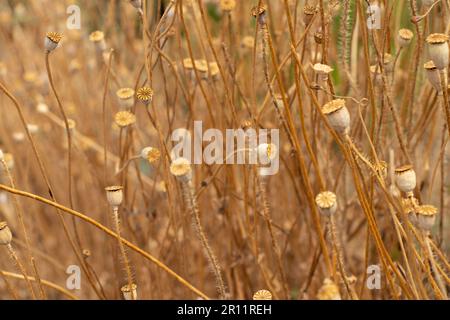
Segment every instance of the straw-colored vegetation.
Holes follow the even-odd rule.
[[[450,284],[450,170],[448,141],[450,137],[449,64],[450,0],[349,1],[317,0],[103,0],[2,0],[0,8],[0,299],[448,299]],[[203,129],[280,129],[279,144],[274,139],[243,150],[265,159],[265,164],[198,164],[172,155],[174,129],[185,128],[193,134],[194,121],[203,121]],[[280,158],[279,172],[268,176],[266,165]],[[80,29],[69,28],[78,16],[73,3],[80,7]],[[72,289],[77,270],[81,271],[80,290]],[[368,15],[368,4],[378,5],[380,12]]]

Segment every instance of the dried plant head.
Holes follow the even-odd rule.
[[[257,146],[256,150],[258,157],[259,163],[265,165],[270,164],[277,157],[278,153],[278,149],[276,145],[272,143],[262,143]]]
[[[27,128],[31,135],[32,134],[37,134],[39,131],[39,126],[36,124],[29,123],[28,125],[27,123]]]
[[[257,20],[260,25],[264,25],[266,22],[266,14],[267,8],[265,4],[261,4],[261,5],[254,6],[251,10],[251,13],[253,17],[257,19]]]
[[[191,179],[192,171],[191,164],[189,160],[185,158],[181,157],[177,158],[178,159],[173,160],[170,166],[170,173],[176,177],[179,180],[183,182],[189,181]]]
[[[204,59],[198,59],[194,61],[194,65],[197,70],[202,73],[207,73],[208,71],[208,62]]]
[[[431,205],[421,205],[416,208],[417,218],[417,226],[423,230],[426,231],[431,231],[434,225],[436,220],[436,216],[438,211],[437,208]]]
[[[135,123],[136,121],[136,117],[132,112],[128,111],[120,111],[116,113],[114,119],[116,124],[120,127],[126,127],[131,125]]]
[[[217,77],[219,73],[219,67],[216,61],[209,63],[209,70],[210,74],[213,79],[217,79]]]
[[[152,102],[154,91],[149,87],[142,87],[138,89],[136,95],[137,99],[143,103],[143,104],[148,105]]]
[[[2,152],[2,157],[1,161],[4,162],[4,163],[8,169],[8,170],[12,170],[14,167],[14,158],[12,154],[8,152]],[[0,166],[0,167],[3,171],[3,166]]]
[[[311,5],[308,5],[308,4],[304,6],[303,10],[304,18],[304,22],[307,27],[311,22],[314,16],[316,12],[316,7]]]
[[[327,65],[325,64],[317,63],[313,65],[313,69],[319,76],[323,81],[327,81],[328,80],[328,76],[334,69]]]
[[[403,28],[398,31],[398,43],[401,48],[408,46],[411,42],[414,36],[413,32],[411,30]]]
[[[244,36],[241,42],[241,46],[244,48],[251,49],[253,48],[255,44],[255,40],[254,37],[250,36]]]
[[[234,10],[236,6],[236,1],[234,0],[220,0],[220,7],[222,11],[224,11],[228,12]]]
[[[123,187],[121,186],[109,186],[105,188],[107,199],[107,200],[111,207],[119,207],[123,200]]]
[[[121,88],[116,91],[117,98],[118,96],[120,106],[124,108],[129,108],[133,107],[134,103],[134,97],[135,93],[134,89],[130,88]]]
[[[36,111],[39,113],[44,114],[48,113],[49,109],[48,105],[42,102],[38,103],[38,104],[36,108]]]
[[[142,149],[140,156],[144,159],[148,161],[149,163],[153,163],[159,160],[161,156],[161,153],[159,149],[152,147],[146,147]]]
[[[5,221],[1,221],[3,222],[0,222],[0,245],[8,245],[11,243],[12,239],[12,234],[6,222]]]
[[[383,58],[383,65],[384,69],[388,72],[392,72],[393,70],[394,57],[390,54],[388,53],[384,53]]]
[[[14,132],[12,135],[12,137],[15,142],[19,142],[19,143],[24,141],[25,139],[25,134],[22,132]]]
[[[320,300],[341,300],[341,296],[340,295],[338,286],[330,279],[326,278],[324,281],[317,294],[317,298]]]
[[[69,130],[74,130],[76,127],[76,121],[72,119],[67,119],[68,125]]]
[[[407,164],[409,165],[404,165],[396,168],[395,171],[395,180],[396,184],[401,191],[407,193],[411,193],[415,189],[416,183],[416,175],[412,165]]]
[[[104,34],[102,31],[98,30],[93,32],[89,35],[89,40],[95,44],[96,48],[98,51],[102,51],[106,50],[106,46]]]
[[[184,68],[189,70],[193,69],[194,65],[194,64],[191,58],[186,58],[184,59],[183,60],[183,66]]]
[[[343,134],[347,133],[350,125],[350,115],[346,106],[345,99],[335,99],[323,105],[322,110],[323,113],[327,118],[332,128],[337,132]]]
[[[258,291],[254,293],[253,298],[253,300],[272,300],[272,295],[270,291],[263,289],[262,290],[258,290]]]
[[[417,225],[418,222],[416,210],[415,208],[419,205],[414,202],[414,201],[418,201],[414,198],[410,197],[406,198],[402,198],[401,201],[403,212],[405,212],[407,215],[410,221],[413,225]]]
[[[424,64],[425,73],[426,73],[428,80],[435,90],[441,95],[442,91],[441,81],[438,69],[433,61],[434,60],[430,60]]]
[[[443,70],[448,66],[449,62],[449,50],[448,43],[449,37],[445,34],[439,33],[435,33],[428,36],[426,40],[428,44],[429,54],[430,59],[434,62],[436,66],[439,70]]]
[[[137,9],[141,9],[142,7],[142,0],[129,0],[130,4],[135,8]]]
[[[323,39],[323,34],[320,28],[319,30],[317,30],[314,34],[314,39],[315,43],[320,45],[321,43],[322,45]]]
[[[82,253],[84,258],[89,258],[91,255],[91,251],[88,249],[83,249]]]
[[[57,48],[62,38],[62,34],[57,32],[47,32],[46,35],[44,43],[45,48],[47,52],[50,52]]]
[[[330,191],[324,191],[322,192],[321,192],[316,196],[315,201],[321,213],[325,216],[330,216],[334,214],[336,212],[337,208],[337,198],[336,194]]]
[[[128,284],[121,287],[121,291],[124,298],[124,300],[137,300],[137,285],[133,283],[132,282],[131,287]]]

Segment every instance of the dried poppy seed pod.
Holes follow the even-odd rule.
[[[341,300],[341,298],[338,287],[337,286],[331,279],[327,278],[326,278],[318,292],[317,297],[320,300]]]
[[[206,60],[202,59],[199,59],[194,61],[194,65],[196,70],[200,73],[201,79],[206,80],[208,76],[208,64]],[[195,78],[195,73],[194,76]]]
[[[251,10],[252,16],[255,17],[260,25],[264,25],[266,22],[266,7],[263,3],[262,5],[253,7]]]
[[[160,152],[157,148],[150,147],[147,147],[143,148],[140,155],[141,157],[142,158],[152,163],[159,160],[160,158],[161,153]]]
[[[62,38],[62,34],[61,34],[57,32],[47,32],[46,35],[44,42],[44,44],[45,48],[48,53],[52,51],[57,48]]]
[[[2,221],[1,223],[0,221],[0,245],[8,245],[11,243],[12,239],[12,234],[6,222]]]
[[[122,88],[118,90],[117,90],[116,94],[119,100],[119,103],[122,108],[132,108],[134,104],[134,97],[135,91],[131,88]]]
[[[48,113],[49,109],[48,105],[47,105],[44,103],[41,102],[37,105],[36,110],[37,112],[43,114],[44,114]]]
[[[374,65],[370,66],[370,72],[374,79],[375,83],[381,84],[382,82],[382,76],[381,71],[379,65]]]
[[[436,220],[437,208],[431,205],[422,205],[417,207],[416,212],[417,210],[417,226],[423,230],[424,231],[431,231],[434,225]]]
[[[153,91],[150,87],[142,87],[138,89],[136,95],[137,99],[147,106],[152,102],[154,92]]]
[[[396,184],[401,191],[407,193],[412,193],[416,186],[416,175],[412,165],[405,165],[395,169],[395,180]]]
[[[305,26],[308,26],[311,22],[315,14],[316,10],[317,9],[313,6],[309,5],[305,5],[304,9],[303,7],[304,20]]]
[[[105,188],[108,203],[109,203],[111,207],[119,207],[123,200],[123,187],[121,186],[110,186]]]
[[[104,52],[102,51],[106,50],[106,43],[104,37],[104,33],[101,31],[97,30],[97,31],[92,32],[89,37],[89,40],[95,44],[96,50],[99,52]]]
[[[417,226],[418,220],[416,211],[414,207],[412,198],[402,198],[401,200],[403,210],[407,215],[410,221],[413,225]]]
[[[323,191],[325,192],[321,192],[316,196],[315,201],[320,210],[321,214],[325,216],[329,217],[335,213],[337,209],[337,199],[336,195],[332,192],[328,191]]]
[[[269,144],[265,143],[260,143],[256,149],[256,150],[258,157],[259,163],[265,165],[270,164],[276,157],[278,153],[278,149],[276,145],[272,143]]]
[[[400,48],[406,47],[410,44],[412,39],[414,35],[412,31],[408,29],[400,29],[398,32],[398,43]]]
[[[219,67],[217,63],[218,62],[210,62],[209,65],[209,72],[211,76],[212,80],[216,80],[218,79],[219,71],[220,73]]]
[[[328,80],[328,76],[333,70],[334,69],[329,66],[325,64],[317,63],[313,65],[313,70],[318,74],[320,79],[324,81],[326,81]]]
[[[322,44],[323,40],[323,34],[320,28],[319,30],[314,33],[314,39],[317,45],[318,44]]]
[[[133,283],[131,285],[131,289],[130,286],[128,284],[121,287],[121,291],[125,300],[137,300],[137,285]]]
[[[387,53],[385,53],[383,59],[383,64],[384,70],[389,73],[393,71],[393,70],[394,64],[393,66],[394,61],[393,57],[391,54]]]
[[[323,113],[327,118],[332,128],[337,132],[343,134],[347,133],[350,125],[350,115],[346,106],[345,100],[341,99],[335,99],[325,104],[322,108]]]
[[[192,178],[192,171],[190,161],[185,158],[181,157],[172,161],[172,162],[170,166],[170,170],[171,174],[175,176],[179,181],[183,182],[187,182],[191,180]]]
[[[440,77],[439,72],[436,66],[432,60],[430,60],[424,64],[424,69],[426,70],[426,74],[429,81],[433,87],[438,93],[438,95],[442,95],[442,89],[440,81]]]
[[[426,40],[429,45],[429,56],[439,70],[443,70],[448,66],[449,62],[449,57],[448,36],[445,34],[439,33],[435,33],[428,36]]]
[[[129,126],[135,123],[136,121],[136,117],[132,112],[128,111],[120,111],[116,113],[114,117],[115,124],[122,128],[125,127]]]
[[[262,290],[258,290],[258,291],[254,293],[253,298],[253,300],[272,300],[272,295],[270,291],[263,289]]]

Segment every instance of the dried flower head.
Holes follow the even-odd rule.
[[[6,222],[5,221],[1,221],[3,222],[0,222],[0,245],[8,245],[11,243],[12,239],[12,234]]]
[[[272,300],[272,295],[270,291],[263,289],[262,290],[258,290],[258,291],[254,293],[253,298],[253,300]]]
[[[407,193],[413,192],[414,189],[416,185],[416,175],[412,165],[405,165],[395,169],[395,180],[396,184],[401,191]]]
[[[260,25],[264,25],[266,22],[266,11],[267,9],[265,4],[261,4],[261,5],[256,6],[251,9],[251,13],[253,17],[255,17]]]
[[[57,32],[47,32],[46,35],[44,43],[45,48],[47,52],[50,52],[56,49],[62,38],[62,34],[61,34]]]
[[[226,11],[231,11],[235,9],[236,5],[236,1],[234,0],[220,0],[220,6],[221,10]]]
[[[326,216],[330,216],[336,212],[337,206],[337,199],[336,194],[330,191],[324,191],[322,192],[321,192],[316,196],[315,201],[320,210],[321,213]]]
[[[348,131],[350,124],[350,115],[346,106],[345,99],[336,99],[327,103],[322,107],[322,111],[324,115],[326,115],[328,120],[330,124],[333,128],[335,130],[339,133],[345,133]]]
[[[242,39],[241,44],[242,47],[251,49],[253,48],[255,44],[255,40],[254,37],[250,36],[246,36]]]
[[[219,67],[217,63],[218,62],[210,62],[209,65],[209,72],[211,76],[213,79],[217,79],[217,77],[219,73]]]
[[[133,283],[131,285],[131,289],[130,286],[128,284],[121,287],[121,291],[125,300],[137,300],[137,285]]]
[[[184,59],[183,60],[183,67],[189,70],[192,69],[193,69],[194,65],[193,62],[191,58],[186,58]]]
[[[258,156],[259,163],[265,165],[269,164],[277,157],[278,153],[278,149],[276,145],[272,143],[268,144],[269,143],[262,143],[257,146],[257,147],[256,151]]]
[[[100,51],[104,51],[106,48],[106,46],[104,34],[102,31],[98,30],[93,32],[92,32],[89,37],[89,40],[95,44],[97,50]]]
[[[435,33],[428,36],[426,40],[429,45],[429,54],[430,58],[435,64],[438,69],[442,70],[448,66],[449,62],[449,50],[448,43],[449,37],[445,34],[439,33]]]
[[[131,108],[134,104],[134,99],[135,91],[131,88],[119,88],[121,89],[117,90],[116,94],[119,100],[121,107],[126,108]]]
[[[304,21],[306,26],[307,26],[311,23],[312,19],[314,16],[316,12],[316,7],[315,7],[311,5],[305,5],[304,9],[303,7]]]
[[[334,69],[329,66],[325,64],[317,63],[313,65],[313,69],[320,77],[323,81],[327,81],[328,80],[328,76],[333,70]]]
[[[421,205],[416,208],[417,216],[417,223],[418,227],[425,231],[431,231],[434,225],[436,220],[437,208],[431,205]]]
[[[327,278],[326,278],[318,292],[317,297],[320,300],[341,300],[341,298],[338,287],[337,286],[331,279]]]
[[[135,123],[136,121],[136,117],[132,112],[128,111],[120,111],[115,114],[115,123],[120,127],[126,127]]]
[[[191,177],[192,171],[190,161],[185,158],[181,157],[172,161],[171,165],[170,166],[170,170],[171,174],[181,181],[187,181],[191,179]]]
[[[442,93],[442,89],[440,77],[439,72],[436,66],[432,60],[430,60],[424,64],[424,68],[426,72],[427,77],[430,83],[433,87],[438,93],[440,96]]]
[[[153,90],[149,87],[142,87],[137,90],[137,94],[136,95],[139,101],[140,101],[146,105],[150,104],[153,98],[153,94],[154,94]]]
[[[123,187],[121,186],[109,186],[105,188],[108,204],[109,202],[110,206],[118,208],[117,207],[122,203],[123,199]]]
[[[146,147],[142,149],[141,154],[140,154],[142,158],[150,162],[151,163],[153,163],[159,160],[161,155],[161,153],[159,149],[151,147]]]
[[[408,46],[411,42],[412,39],[414,35],[412,31],[408,29],[400,29],[398,32],[398,43],[401,48],[404,47]]]

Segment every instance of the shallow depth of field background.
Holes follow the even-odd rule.
[[[436,277],[449,289],[450,194],[448,133],[441,100],[425,75],[423,64],[428,61],[426,37],[433,32],[448,33],[450,12],[449,1],[441,1],[415,25],[410,18],[426,13],[428,6],[419,0],[377,1],[381,8],[381,30],[367,30],[367,1],[285,0],[271,1],[241,0],[232,11],[222,10],[227,3],[217,0],[176,0],[161,23],[160,19],[170,1],[147,0],[143,21],[137,10],[126,0],[1,0],[0,5],[0,82],[19,103],[49,178],[57,203],[71,207],[68,185],[68,147],[65,126],[46,72],[44,40],[47,31],[64,33],[59,47],[48,55],[55,87],[68,118],[76,125],[72,133],[72,208],[114,230],[104,188],[109,185],[123,185],[125,197],[120,209],[122,236],[153,256],[211,299],[218,298],[215,280],[183,199],[179,183],[169,172],[170,160],[161,143],[162,138],[171,149],[170,135],[175,128],[192,129],[194,120],[203,120],[203,128],[280,128],[280,173],[267,178],[267,204],[263,201],[255,165],[226,165],[213,177],[219,165],[193,165],[193,181],[203,229],[220,266],[230,299],[251,299],[256,290],[268,289],[276,299],[324,299],[324,279],[333,279],[341,299],[442,299]],[[47,204],[17,194],[40,279],[59,286],[81,299],[122,299],[120,288],[128,282],[117,240],[84,221],[61,212],[79,256],[74,253],[55,209]],[[0,90],[0,147],[7,156],[16,189],[51,199],[15,104]],[[395,189],[392,170],[409,162],[398,141],[400,133],[417,176],[416,198],[439,209],[430,238],[434,245],[433,258],[441,271],[432,268],[423,233],[409,223],[401,204],[402,193]],[[134,250],[126,249],[139,299],[197,299],[198,294]],[[385,187],[380,184],[367,164],[349,151],[345,157],[341,146],[326,125],[318,107],[338,97],[344,97],[351,116],[350,136],[359,153],[376,165],[370,140],[379,159],[387,164]],[[0,190],[0,220],[7,222],[13,234],[12,245],[29,276],[34,276],[12,194]],[[121,108],[115,91],[126,86],[135,89],[149,85],[154,91],[153,102],[147,107],[137,101],[132,108],[137,122],[121,129],[113,118]],[[33,298],[20,274],[3,245],[0,249],[0,299],[11,299],[11,289],[22,299]],[[331,239],[328,219],[319,212],[313,198],[324,189],[337,193],[338,209],[334,217],[339,246]],[[218,62],[220,73],[200,80],[183,66],[185,58]],[[80,291],[66,289],[67,269],[70,265],[81,266],[80,258],[90,274],[90,281],[82,269]],[[384,52],[397,59],[393,72],[386,71],[387,87],[369,69],[380,62]],[[298,145],[292,145],[272,102],[274,94],[284,94],[282,113]],[[73,3],[81,8],[81,29],[68,31],[66,8]],[[370,290],[366,284],[369,265],[380,265],[381,289]],[[268,35],[263,33],[251,11],[259,2],[267,4],[266,18]],[[138,156],[147,145],[161,150],[161,158],[151,164]],[[399,51],[397,32],[405,27],[415,34],[410,44]],[[88,36],[95,30],[103,31],[107,48],[101,53]],[[311,67],[321,61],[334,69],[326,82]],[[68,299],[61,291],[44,284],[46,299]],[[318,7],[307,29],[304,11],[305,4]],[[404,228],[400,245],[393,214]],[[0,172],[2,185],[11,186],[3,166]],[[268,204],[274,240],[265,217]],[[37,298],[41,298],[36,280],[32,282]],[[272,240],[280,250],[279,261]],[[107,167],[104,158],[106,132]],[[392,115],[396,112],[398,129]]]

